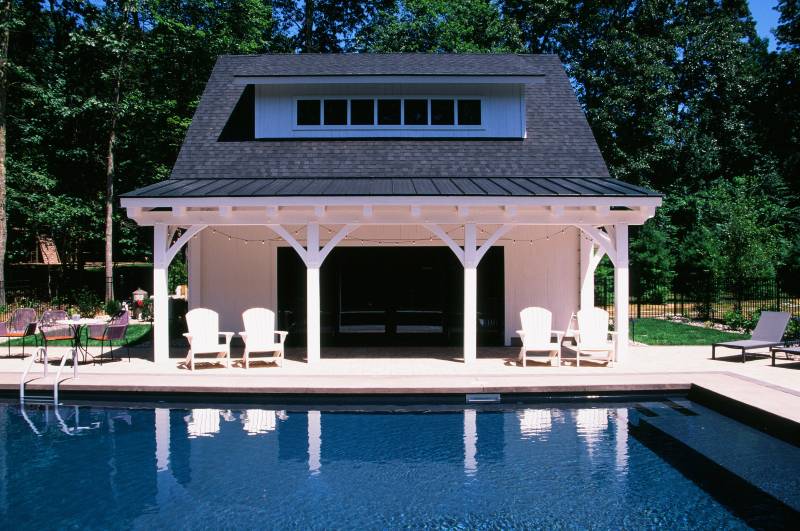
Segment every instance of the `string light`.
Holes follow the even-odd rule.
[[[416,245],[418,241],[425,241],[418,238],[402,238],[382,239],[360,238],[351,234],[347,234],[344,239],[365,245],[369,244],[384,245],[393,245],[397,246],[406,245]],[[265,246],[267,242],[284,242],[283,238],[279,237],[269,238],[258,238],[250,239],[236,236],[216,229],[212,229],[212,234],[225,237],[230,241],[241,241],[246,245],[250,243],[260,243]],[[508,242],[512,245],[528,243],[529,246],[534,246],[535,242],[544,240],[550,241],[551,237],[555,237],[567,232],[570,227],[566,227],[552,234],[548,233],[541,237],[532,239],[500,238],[496,241],[499,245],[504,242]],[[444,232],[452,238],[454,233],[464,229],[459,226]],[[323,227],[329,235],[333,235],[333,229],[324,225]],[[302,227],[292,232],[293,235],[297,236],[303,231]],[[581,233],[580,237],[584,238],[588,241],[593,242],[592,239]],[[435,238],[432,234],[427,241],[431,243],[435,242]],[[486,234],[490,234],[485,229],[480,228],[481,233]],[[195,235],[192,239],[196,239]],[[488,240],[484,239],[484,243]]]

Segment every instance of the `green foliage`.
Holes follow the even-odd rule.
[[[726,325],[734,329],[743,330],[749,333],[756,327],[762,311],[775,311],[777,308],[769,307],[765,307],[753,312],[744,312],[739,308],[735,308],[725,313],[723,320]],[[790,337],[788,332],[786,337]]]
[[[83,317],[93,317],[96,313],[102,309],[103,305],[102,300],[99,295],[93,291],[86,289],[75,291],[70,298],[72,305],[74,305],[74,309]]]
[[[184,253],[179,253],[170,265],[168,272],[168,284],[170,292],[174,292],[178,285],[188,285],[188,277],[187,262]]]
[[[106,302],[104,308],[105,314],[112,317],[118,314],[122,311],[122,302],[115,300],[111,300]]]
[[[405,0],[397,2],[393,9],[381,12],[372,25],[364,29],[359,37],[360,44],[369,51],[384,52],[457,52],[461,53],[476,52],[515,52],[523,49],[518,27],[510,20],[504,18],[493,3],[487,0]]]
[[[679,199],[667,207],[668,212],[676,217],[686,217],[693,221],[690,225],[685,237],[683,251],[679,258],[679,268],[683,273],[707,274],[712,280],[724,277],[731,279],[764,278],[775,278],[777,267],[785,261],[789,243],[784,232],[786,220],[790,218],[792,210],[787,207],[783,194],[779,190],[770,192],[770,185],[762,179],[750,177],[740,177],[730,180],[718,180],[705,190],[683,200]]]

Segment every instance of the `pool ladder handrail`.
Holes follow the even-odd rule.
[[[20,383],[20,402],[24,404],[25,398],[25,385],[27,376],[40,353],[43,361],[43,377],[48,377],[48,365],[47,350],[43,347],[39,347],[34,355],[29,360],[21,376]],[[57,371],[53,391],[53,401],[58,406],[59,386],[61,374],[65,365],[66,361],[70,356],[63,355]],[[73,361],[73,379],[78,379],[77,364],[77,349],[73,348],[71,350],[71,357]]]

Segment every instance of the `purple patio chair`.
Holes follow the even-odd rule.
[[[19,308],[14,311],[11,317],[8,321],[0,323],[0,337],[4,337],[8,339],[8,356],[11,357],[11,343],[14,338],[22,338],[22,356],[24,359],[25,353],[25,338],[31,336],[35,336],[37,324],[37,318],[36,311],[31,308]]]
[[[101,352],[99,358],[102,360],[104,353],[105,344],[108,343],[109,352],[113,362],[114,358],[112,341],[122,341],[127,351],[129,361],[130,363],[130,350],[129,345],[126,339],[126,334],[130,319],[129,310],[123,310],[112,318],[108,323],[100,325],[89,325],[88,330],[88,338],[101,342]]]
[[[52,341],[74,341],[74,335],[72,327],[65,325],[58,325],[57,321],[69,319],[66,311],[62,310],[48,309],[42,315],[38,328],[42,335],[45,350],[48,350],[48,343]]]

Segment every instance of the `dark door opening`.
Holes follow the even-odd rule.
[[[463,345],[463,268],[450,249],[443,247],[362,248],[340,247],[333,250],[324,263],[320,272],[321,310],[321,340],[323,346],[362,346],[373,345],[416,346]],[[305,345],[306,321],[306,268],[293,249],[281,247],[278,251],[278,315],[280,328],[290,331],[287,345]],[[486,254],[478,268],[478,344],[484,346],[503,345],[504,291],[503,249],[495,246]]]

